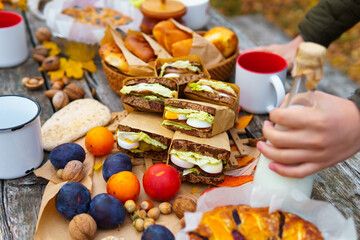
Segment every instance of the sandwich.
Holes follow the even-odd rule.
[[[154,52],[154,51],[141,33],[137,33],[134,31],[130,32],[128,32],[128,34],[124,41],[125,47],[130,50],[133,54],[142,60],[147,63],[150,62],[155,61],[157,57]]]
[[[129,66],[122,52],[118,46],[117,45],[115,41],[111,41],[100,46],[99,51],[100,58],[106,61],[104,62],[117,70],[119,70],[122,72],[127,73],[129,70]]]
[[[122,95],[122,102],[128,112],[130,112],[135,109],[152,112],[162,113],[164,110],[164,100],[170,98],[177,98],[178,94],[178,87],[177,82],[173,79],[169,78],[151,77],[135,77],[131,78],[128,78],[124,80],[123,86],[120,92]]]
[[[161,116],[153,113],[147,113],[134,111],[128,114],[127,117],[120,122],[117,128],[116,137],[117,146],[120,151],[136,157],[146,157],[158,160],[166,161],[168,153],[168,149],[171,143],[171,140],[174,132],[161,126]]]
[[[218,104],[228,106],[237,109],[238,105],[239,97],[239,88],[237,85],[225,82],[209,79],[201,79],[199,80],[194,80],[188,83],[184,91],[187,98],[197,100]]]
[[[190,56],[173,58],[163,59],[156,59],[155,64],[156,76],[163,77],[170,77],[176,79],[178,83],[180,96],[183,92],[188,82],[198,79],[203,78],[209,78],[210,76],[204,65],[202,60],[196,55],[192,55]]]
[[[169,153],[169,164],[175,167],[179,172],[182,180],[194,183],[199,183],[216,185],[224,181],[224,173],[230,157],[230,145],[228,136],[226,132],[217,135],[211,138],[204,139],[187,135],[176,131],[174,135]]]
[[[212,137],[229,129],[234,125],[235,114],[233,110],[227,107],[209,103],[189,100],[181,99],[166,99],[165,102],[162,125],[167,128],[172,130],[179,131],[186,134],[199,137],[206,138]]]

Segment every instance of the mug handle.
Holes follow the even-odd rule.
[[[276,106],[271,105],[267,106],[267,111],[269,112],[276,107],[280,106],[280,105],[282,101],[285,96],[285,89],[283,84],[279,77],[276,75],[272,75],[270,78],[270,82],[273,86],[275,90],[276,96]]]

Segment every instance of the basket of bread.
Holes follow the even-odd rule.
[[[153,35],[147,35],[141,32],[129,30],[125,35],[108,26],[105,32],[105,36],[100,42],[100,47],[99,52],[104,72],[112,89],[119,95],[125,79],[129,77],[160,76],[159,66],[168,61],[174,62],[179,61],[189,61],[198,64],[202,70],[197,73],[199,76],[184,82],[184,78],[179,78],[180,82],[179,87],[185,86],[188,81],[203,77],[226,81],[230,76],[234,69],[238,52],[238,40],[236,34],[229,29],[222,27],[216,27],[206,32],[195,32],[172,19],[158,22],[153,29]],[[193,75],[194,73],[189,72],[189,68],[184,72],[185,68],[177,66],[171,71],[175,73],[175,68],[181,69],[181,74]],[[198,56],[194,62],[194,55]],[[167,72],[171,72],[169,66]]]

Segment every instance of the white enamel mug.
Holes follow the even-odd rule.
[[[287,65],[285,59],[278,55],[267,52],[248,52],[238,56],[236,67],[235,82],[240,88],[240,92],[239,105],[246,111],[258,114],[263,114],[268,113],[273,109],[279,106],[282,102],[285,95],[284,83],[286,78]]]
[[[41,139],[41,134],[40,113],[41,109],[39,104],[34,100],[23,96],[13,95],[2,95],[0,98],[0,179],[11,179],[21,177],[27,175],[39,166],[43,160],[43,151]]]
[[[22,16],[14,12],[0,11],[0,68],[11,67],[15,66],[21,63],[27,59],[29,51],[28,49],[27,42],[24,20]]]
[[[209,0],[178,0],[181,2],[186,6],[187,10],[186,14],[182,17],[183,22],[184,21],[185,25],[194,30],[198,30],[206,26],[207,23],[209,19],[209,4],[210,6]]]

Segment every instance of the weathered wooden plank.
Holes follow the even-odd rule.
[[[0,217],[0,239],[12,239],[11,234],[9,230],[8,222],[6,220],[5,215],[6,217],[5,212],[4,210],[5,208],[3,200],[4,201],[3,195],[4,197],[3,186],[4,185],[3,181],[0,181]]]

